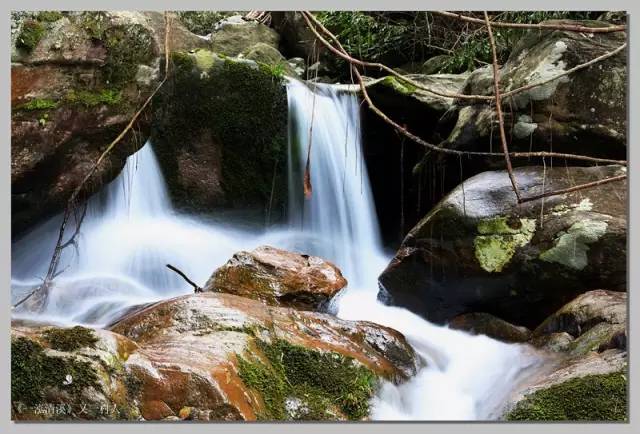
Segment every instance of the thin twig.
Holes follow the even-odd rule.
[[[194,292],[197,293],[203,292],[203,288],[198,285],[186,276],[187,275],[176,267],[170,264],[166,264],[166,267],[181,276],[188,284],[194,288]]]
[[[622,180],[626,179],[627,174],[617,176],[605,178],[597,181],[577,185],[569,188],[552,191],[547,192],[532,196],[521,199],[520,203],[528,202],[543,198],[557,195],[564,194],[589,188],[605,184]]]
[[[505,160],[506,167],[515,195],[519,203],[520,201],[520,195],[510,159],[506,136],[504,128],[504,120],[501,105],[501,99],[499,85],[499,69],[497,57],[497,51],[491,25],[488,14],[485,10],[484,15],[486,24],[492,53],[492,61],[494,88],[494,93],[496,100],[495,106],[498,119],[500,138]]]
[[[493,27],[526,29],[549,30],[556,30],[583,33],[606,33],[626,31],[626,25],[618,25],[606,27],[588,27],[579,25],[565,24],[560,24],[540,23],[534,24],[493,21],[491,23]],[[453,18],[467,22],[476,24],[485,25],[485,21],[481,19],[471,17],[456,13],[444,11],[433,11],[432,13]]]

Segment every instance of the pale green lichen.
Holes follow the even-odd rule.
[[[565,232],[560,232],[556,239],[554,247],[539,254],[540,259],[547,262],[554,262],[576,270],[582,270],[587,266],[588,262],[587,253],[589,249],[589,245],[594,243],[605,234],[608,224],[603,221],[590,220],[586,219],[575,223]]]
[[[509,225],[506,217],[498,217],[490,219],[482,220],[478,223],[477,228],[479,235],[474,238],[475,255],[481,267],[488,272],[501,272],[511,259],[515,253],[518,247],[522,247],[530,242],[535,232],[536,226],[535,219],[522,218],[517,220],[517,227],[513,227]]]

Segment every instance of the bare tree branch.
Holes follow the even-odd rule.
[[[496,100],[495,106],[498,119],[500,138],[505,160],[506,167],[513,189],[519,203],[521,196],[520,195],[510,159],[508,147],[504,127],[504,120],[501,105],[502,106],[499,85],[499,69],[497,57],[497,51],[491,25],[488,14],[485,10],[484,15],[486,24],[492,53],[492,62],[494,86],[494,93]]]
[[[597,181],[581,184],[568,188],[559,190],[551,191],[529,197],[526,197],[520,200],[520,203],[530,202],[535,200],[552,196],[564,194],[593,187],[609,183],[623,180],[627,178],[627,174],[617,176],[605,178]]]

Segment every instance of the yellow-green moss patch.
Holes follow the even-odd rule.
[[[522,247],[530,242],[535,232],[536,224],[534,219],[523,218],[515,220],[513,226],[509,224],[506,217],[497,217],[489,219],[481,220],[476,227],[479,234],[474,240],[475,256],[482,268],[488,272],[501,272],[506,264],[507,265],[515,253],[518,247]]]
[[[93,330],[79,326],[77,326],[70,328],[52,328],[45,330],[41,335],[51,348],[61,351],[69,352],[88,347],[93,348],[98,340],[93,331]]]

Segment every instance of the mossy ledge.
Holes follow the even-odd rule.
[[[274,211],[284,207],[286,195],[287,113],[286,90],[281,76],[272,70],[247,60],[229,58],[204,49],[193,52],[172,52],[172,77],[160,94],[156,107],[162,108],[156,113],[152,137],[159,160],[174,202],[178,207],[194,212],[210,212],[212,207],[224,205],[253,207],[266,209],[271,202]],[[221,184],[227,203],[207,203],[197,195],[181,186],[178,156],[195,152],[195,144],[201,142],[203,136],[210,136],[214,146],[219,146],[221,153]]]
[[[245,384],[259,393],[264,404],[264,411],[257,415],[260,420],[332,420],[346,418],[350,420],[361,420],[369,415],[369,402],[374,392],[376,384],[376,377],[374,373],[351,358],[335,352],[322,352],[291,344],[284,340],[278,339],[271,343],[256,339],[257,349],[266,357],[263,361],[247,359],[237,354],[239,374]]]
[[[46,391],[50,388],[63,388],[69,394],[79,400],[83,389],[91,387],[100,390],[97,376],[90,363],[70,357],[60,357],[47,355],[43,346],[36,342],[24,337],[18,337],[11,340],[11,399],[13,403],[21,402],[27,405],[35,405],[44,401]],[[66,379],[69,374],[73,380],[70,384]]]
[[[98,340],[93,331],[93,330],[79,326],[77,326],[70,328],[53,328],[45,330],[42,334],[42,336],[52,349],[68,352],[77,350],[83,348],[94,348]]]
[[[591,375],[579,378],[575,378],[563,383],[538,391],[527,397],[506,415],[505,419],[512,421],[627,421],[627,382],[625,372],[616,372],[608,374]]]

